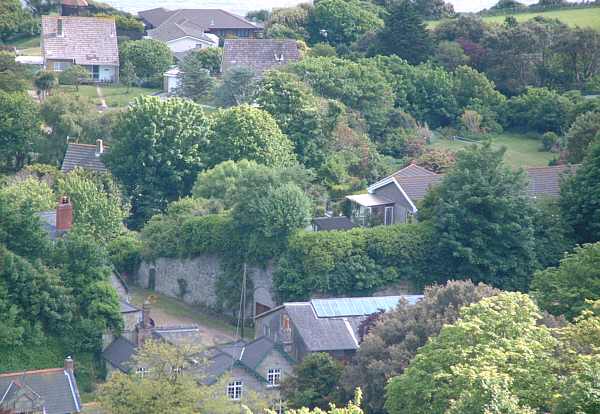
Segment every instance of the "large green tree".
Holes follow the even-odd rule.
[[[391,55],[395,54],[413,64],[423,63],[433,52],[433,42],[429,32],[421,16],[414,5],[411,1],[399,1],[394,2],[385,19],[385,25],[378,35],[378,41],[381,51],[385,54]]]
[[[223,74],[223,82],[215,91],[215,97],[218,104],[223,107],[227,107],[249,103],[252,101],[257,89],[256,73],[250,68],[241,66],[232,68]]]
[[[583,164],[579,167],[574,175],[567,176],[561,186],[560,206],[564,219],[571,228],[574,239],[580,243],[586,243],[600,241],[600,208],[598,208],[598,201],[600,198],[600,141],[596,141],[591,146]]]
[[[569,126],[572,121],[572,115],[574,106],[571,100],[555,91],[545,88],[528,88],[523,94],[511,98],[507,103],[506,112],[507,122],[508,126],[515,128],[522,128],[536,131],[541,133],[552,131],[558,133]]]
[[[558,267],[551,267],[535,273],[531,286],[540,307],[555,315],[563,315],[571,319],[578,315],[582,310],[588,308],[587,300],[600,300],[600,242],[576,247],[574,252],[565,256]]]
[[[451,325],[444,326],[437,337],[433,338],[419,350],[415,358],[403,374],[392,379],[386,387],[386,408],[390,414],[483,413],[531,413],[548,410],[551,396],[558,382],[557,365],[554,353],[557,347],[557,341],[547,327],[538,324],[541,316],[536,306],[527,295],[519,293],[504,293],[484,300],[460,310],[461,319]]]
[[[0,168],[9,171],[15,171],[21,169],[26,163],[29,157],[41,135],[41,122],[38,108],[31,98],[25,94],[19,93],[7,93],[0,90]]]
[[[469,281],[452,281],[443,286],[437,285],[426,288],[424,292],[425,297],[414,305],[403,302],[395,309],[366,322],[362,327],[361,333],[364,339],[356,355],[345,368],[342,380],[346,392],[350,392],[359,386],[364,394],[364,405],[370,414],[384,413],[384,389],[388,379],[401,374],[408,367],[420,348],[426,344],[429,339],[435,337],[444,325],[455,323],[459,317],[459,312],[462,307],[478,302],[482,299],[499,293],[498,290],[482,284],[476,285]]]
[[[378,10],[370,3],[358,0],[322,0],[316,3],[309,24],[309,29],[313,43],[317,43],[321,41],[326,41],[335,44],[349,44],[355,41],[362,35],[370,31],[375,31],[383,26],[383,21],[378,15]]]
[[[215,81],[211,76],[210,69],[206,68],[205,56],[198,51],[190,51],[183,59],[180,65],[180,73],[179,77],[181,85],[178,91],[178,95],[186,97],[198,102],[206,101],[207,96],[210,96],[215,85]],[[211,48],[204,50],[210,50]]]
[[[164,210],[169,202],[189,193],[197,174],[206,165],[202,147],[206,146],[209,129],[209,122],[200,106],[188,100],[177,98],[164,100],[154,97],[141,97],[134,101],[129,110],[121,116],[117,122],[110,152],[105,157],[105,162],[113,174],[124,186],[126,193],[132,200],[132,224],[139,225],[156,213]]]
[[[210,158],[210,165],[213,166],[227,160],[237,161],[242,159],[253,160],[259,163],[274,167],[288,166],[293,164],[295,159],[292,143],[287,136],[282,133],[274,118],[266,111],[246,105],[242,105],[221,111],[215,115],[207,151]]]
[[[431,223],[433,231],[432,242],[437,268],[434,272],[441,278],[469,278],[476,282],[482,282],[508,289],[528,288],[530,276],[536,265],[534,238],[529,200],[526,194],[526,184],[523,172],[516,172],[503,164],[504,149],[495,150],[488,143],[458,152],[455,166],[446,176],[443,182],[427,195],[422,217]]]
[[[30,36],[39,33],[39,24],[23,6],[22,2],[18,0],[2,0],[0,3],[0,41],[6,41],[13,37],[20,35]]]
[[[136,75],[144,82],[149,85],[156,86],[161,85],[164,72],[167,71],[173,62],[173,56],[168,46],[163,42],[153,39],[142,39],[123,43],[119,48],[121,64],[124,68],[128,61],[133,64]]]
[[[292,374],[283,380],[282,389],[283,395],[290,408],[297,409],[302,407],[327,409],[331,403],[339,401],[341,394],[339,387],[339,382],[343,368],[342,364],[326,353],[315,353],[307,356],[302,362],[295,366]]]
[[[572,163],[579,163],[583,161],[591,143],[595,141],[600,141],[600,111],[591,111],[586,113],[579,115],[571,125],[565,136],[567,157],[568,161]]]

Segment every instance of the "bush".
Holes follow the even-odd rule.
[[[137,233],[133,232],[126,232],[111,240],[107,247],[111,262],[119,272],[129,275],[135,274],[141,262],[141,256],[142,244]]]
[[[425,280],[427,237],[427,229],[421,224],[359,228],[342,232],[320,232],[316,233],[300,232],[290,238],[287,251],[280,259],[274,278],[275,288],[280,300],[303,300],[315,293],[334,295],[368,295],[378,288],[388,284],[402,280],[409,280],[419,285],[424,284]]]

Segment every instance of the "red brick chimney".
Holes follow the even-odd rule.
[[[62,196],[59,203],[57,207],[56,216],[56,229],[60,231],[67,231],[71,229],[73,222],[73,207],[68,197],[66,196]]]
[[[74,360],[70,357],[72,356],[67,356],[67,357],[64,361],[64,370],[73,373],[74,369]]]

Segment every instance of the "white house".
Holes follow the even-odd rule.
[[[176,57],[180,59],[189,51],[195,49],[202,49],[212,47],[218,47],[219,43],[219,38],[213,34],[207,33],[199,26],[187,20],[162,25],[157,28],[152,30],[148,30],[148,37],[165,42]]]

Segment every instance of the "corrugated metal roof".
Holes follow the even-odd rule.
[[[364,316],[373,314],[381,310],[387,311],[396,307],[401,299],[405,299],[409,304],[413,305],[424,297],[422,295],[404,295],[400,296],[371,297],[353,298],[317,299],[310,300],[316,314],[319,318],[357,316]]]

